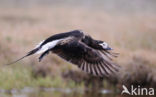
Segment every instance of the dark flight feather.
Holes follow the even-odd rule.
[[[72,63],[76,65],[81,69],[86,72],[87,72],[96,76],[108,76],[109,74],[114,72],[117,71],[115,67],[114,66],[113,67],[111,62],[107,60],[102,57],[102,53],[99,52],[101,51],[98,51],[88,46],[84,43],[80,41],[71,41],[67,43],[62,45],[58,45],[54,48],[51,51],[67,61]]]

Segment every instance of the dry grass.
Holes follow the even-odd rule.
[[[121,85],[123,85],[123,84],[127,86],[127,87],[131,87],[131,85],[137,86],[140,85],[143,87],[156,87],[156,83],[155,76],[156,75],[155,70],[156,66],[154,65],[153,67],[153,65],[149,60],[145,59],[141,56],[133,56],[132,59],[127,62],[127,64],[123,64],[126,66],[122,66],[122,70],[120,72],[118,76],[118,80]]]
[[[120,64],[130,70],[137,65],[129,64],[129,60],[133,60],[133,56],[138,56],[145,60],[149,61],[144,63],[139,63],[154,69],[155,71],[156,65],[156,44],[155,46],[156,40],[156,13],[151,13],[149,14],[142,12],[135,14],[126,14],[122,13],[120,14],[116,14],[108,13],[103,10],[94,10],[82,8],[71,8],[67,6],[63,6],[58,8],[48,7],[38,8],[38,7],[23,9],[25,8],[16,9],[18,8],[10,8],[0,9],[0,51],[1,55],[0,56],[1,65],[7,63],[11,60],[15,59],[20,56],[24,55],[27,51],[31,50],[37,43],[53,34],[72,30],[77,29],[81,29],[87,33],[93,36],[94,38],[103,40],[108,42],[115,50],[115,51],[120,53],[120,57],[115,60]],[[46,71],[46,74],[55,75],[60,74],[62,70],[71,69],[69,68],[78,69],[72,65],[65,65],[68,64],[57,57],[52,55],[49,55],[40,63],[37,62],[36,57],[24,60],[24,64],[28,64],[33,65],[35,73],[42,71]],[[40,65],[34,65],[38,63]],[[141,70],[139,66],[138,69]],[[137,61],[133,61],[134,63]]]

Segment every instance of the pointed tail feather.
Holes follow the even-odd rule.
[[[35,54],[40,48],[36,48],[34,49],[29,52],[24,56],[8,64],[5,65],[10,65],[15,63],[23,59],[28,56]]]
[[[29,56],[34,54],[41,48],[36,48],[27,53],[27,56]]]

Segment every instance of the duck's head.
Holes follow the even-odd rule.
[[[106,50],[114,50],[110,47],[109,47],[108,43],[101,41],[99,41],[98,44],[101,49]]]

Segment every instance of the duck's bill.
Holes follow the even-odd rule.
[[[105,48],[105,50],[114,50],[110,47],[106,47],[108,48]]]

